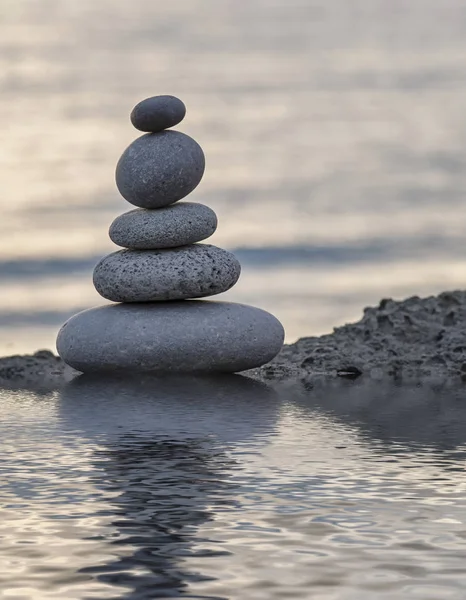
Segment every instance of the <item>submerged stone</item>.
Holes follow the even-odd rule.
[[[214,295],[227,291],[237,282],[241,271],[240,264],[234,255],[218,247],[206,244],[194,244],[187,246],[163,250],[121,250],[104,257],[95,267],[93,279],[96,290],[106,299],[116,302],[151,302],[205,297]]]
[[[58,353],[68,365],[82,372],[109,372],[121,370],[140,372],[218,372],[233,373],[261,366],[276,356],[283,344],[284,332],[282,325],[274,316],[260,309],[242,304],[201,300],[150,304],[121,304],[98,307],[78,313],[65,323],[58,334],[57,343]]]
[[[127,212],[117,217],[110,227],[109,234],[112,241],[116,244],[125,248],[143,250],[176,247],[196,243],[209,237],[215,232],[217,225],[217,218],[215,213],[211,208],[199,203],[181,202],[157,210],[137,209]]]

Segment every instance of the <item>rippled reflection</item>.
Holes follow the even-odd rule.
[[[171,597],[187,590],[190,582],[204,581],[203,573],[191,570],[186,560],[191,556],[210,558],[225,554],[220,545],[197,534],[197,530],[204,522],[214,520],[215,510],[225,510],[234,505],[234,485],[228,482],[228,471],[236,465],[213,441],[194,438],[181,440],[155,439],[140,434],[124,435],[105,449],[95,453],[95,465],[103,467],[103,480],[117,493],[112,501],[114,514],[109,524],[112,530],[105,538],[112,548],[113,559],[103,564],[81,568],[79,572],[93,575],[100,581],[111,585],[128,588],[125,598]]]
[[[466,412],[462,400],[464,390],[442,391],[349,384],[304,391],[301,385],[278,390],[239,376],[208,378],[186,377],[101,378],[81,376],[58,394],[40,396],[30,393],[0,392],[1,437],[0,442],[0,586],[10,598],[114,598],[141,599],[181,597],[214,599],[351,598],[463,598],[466,587],[466,479],[464,475]]]
[[[351,382],[341,382],[333,389],[328,387],[317,387],[306,390],[293,389],[293,399],[295,406],[300,408],[304,417],[311,418],[315,411],[323,412],[344,422],[357,426],[366,437],[387,443],[387,450],[391,448],[390,443],[401,442],[414,447],[429,447],[448,450],[460,447],[466,443],[466,386],[450,389],[432,385],[417,386],[377,385],[372,382],[367,383]]]
[[[69,383],[60,394],[59,415],[64,427],[76,427],[85,435],[98,437],[103,434],[109,439],[113,435],[121,436],[125,432],[131,431],[156,438],[162,436],[174,436],[180,438],[196,436],[218,438],[224,442],[241,440],[257,434],[268,432],[278,418],[278,398],[274,390],[264,384],[239,375],[199,376],[180,375],[162,376],[109,377],[81,375]]]
[[[187,557],[212,558],[228,554],[217,541],[196,534],[201,524],[215,519],[215,514],[239,504],[235,497],[235,484],[229,480],[230,472],[238,467],[238,461],[230,457],[225,443],[240,442],[271,430],[277,421],[277,400],[271,388],[239,376],[197,377],[161,377],[139,376],[131,378],[81,376],[70,384],[62,394],[60,406],[63,422],[80,425],[83,433],[94,438],[100,426],[110,436],[105,448],[95,452],[96,468],[103,467],[105,480],[117,492],[114,499],[115,517],[110,524],[113,530],[107,541],[117,549],[115,559],[105,564],[80,569],[80,573],[94,574],[100,582],[130,588],[124,598],[172,597],[185,592],[189,584],[211,579],[200,571],[190,569]]]

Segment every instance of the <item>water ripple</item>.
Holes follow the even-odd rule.
[[[36,396],[31,393],[1,392],[0,499],[0,586],[11,596],[22,598],[116,598],[139,599],[178,597],[221,599],[309,598],[309,594],[321,598],[435,598],[460,598],[466,582],[466,512],[464,468],[466,410],[458,405],[459,390],[449,396],[424,390],[376,389],[346,386],[325,393],[290,390],[285,395],[241,377],[187,379],[101,380],[82,376],[58,394]],[[396,429],[396,408],[410,403],[411,427]],[[449,431],[437,426],[454,415],[458,427]],[[382,399],[393,409],[379,415]],[[418,407],[419,399],[432,397],[421,412]]]

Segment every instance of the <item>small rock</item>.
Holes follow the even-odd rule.
[[[158,132],[174,126],[181,122],[184,118],[186,113],[186,108],[183,102],[174,96],[166,95],[161,95],[148,98],[138,103],[134,108],[130,117],[132,123],[135,128],[141,131],[148,132]]]
[[[435,335],[434,340],[437,342],[441,342],[443,339],[445,335],[445,331],[446,330],[442,329]]]
[[[104,257],[95,267],[93,280],[96,290],[106,299],[116,302],[151,302],[197,298],[215,295],[226,291],[232,287],[238,279],[242,268],[233,254],[215,246],[204,244],[194,244],[173,249],[144,251],[132,250],[121,250]]]
[[[315,359],[313,356],[309,356],[302,361],[301,366],[303,368],[305,368],[311,366],[315,363]]]
[[[352,366],[348,366],[337,370],[337,376],[342,377],[348,379],[356,379],[362,375],[362,371],[356,367]]]
[[[60,330],[57,340],[57,348],[60,355],[67,364],[82,372],[127,370],[132,371],[185,372],[237,372],[261,366],[275,357],[283,344],[284,332],[281,323],[270,314],[258,308],[235,303],[203,301],[185,301],[151,304],[120,304],[103,306],[81,312],[71,318]]]
[[[41,359],[48,360],[57,358],[51,351],[43,349],[44,350],[39,350],[35,352],[33,356],[36,358]]]
[[[457,317],[455,311],[451,309],[445,316],[443,321],[443,325],[448,327],[451,326],[455,325],[457,321]]]
[[[142,250],[167,248],[188,245],[208,238],[215,232],[217,225],[217,218],[215,212],[203,204],[187,202],[182,202],[157,210],[135,209],[125,213],[116,218],[110,227],[109,234],[112,241],[116,244],[125,248]]]
[[[183,198],[193,191],[201,181],[205,167],[205,161],[204,154],[200,146],[190,137],[182,133],[174,131],[165,131],[158,133],[146,134],[136,139],[125,151],[118,162],[116,170],[116,184],[123,197],[132,204],[139,207],[151,209],[167,206]]]
[[[426,364],[436,366],[434,365],[438,365],[442,366],[446,364],[446,359],[443,357],[439,355],[432,355],[426,360]]]
[[[386,309],[389,304],[393,302],[391,298],[385,298],[380,300],[378,308],[379,310],[383,310]]]
[[[380,330],[380,331],[385,332],[389,332],[393,330],[393,324],[389,316],[383,314],[377,316],[377,323]]]

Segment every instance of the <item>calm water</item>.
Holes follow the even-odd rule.
[[[284,322],[289,341],[302,335],[328,332],[332,326],[360,316],[362,307],[384,297],[437,292],[446,288],[464,287],[466,269],[464,199],[466,184],[466,79],[463,60],[466,52],[466,7],[462,0],[178,0],[174,3],[144,0],[4,0],[0,8],[0,203],[0,352],[53,347],[57,328],[73,312],[101,302],[90,281],[96,259],[114,248],[106,236],[111,219],[128,208],[114,188],[113,175],[118,156],[137,133],[129,126],[128,112],[141,97],[168,92],[184,98],[189,112],[182,129],[200,142],[207,154],[207,175],[191,199],[211,204],[220,217],[220,228],[211,241],[236,251],[243,264],[243,276],[227,298],[253,303],[272,311]]]
[[[41,396],[26,392],[0,392],[1,437],[0,442],[0,597],[18,600],[195,598],[224,600],[301,598],[322,600],[385,599],[464,599],[466,592],[466,481],[464,470],[466,451],[466,410],[463,391],[444,394],[427,390],[373,389],[352,385],[323,390],[279,392],[237,376],[218,380],[170,379],[140,383],[101,381],[83,377],[60,392]]]

